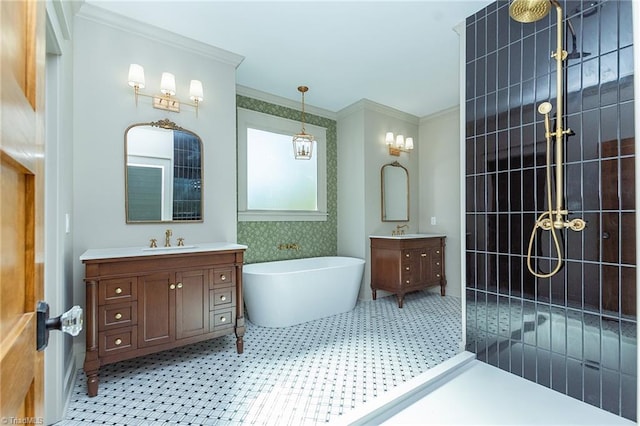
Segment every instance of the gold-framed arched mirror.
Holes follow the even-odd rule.
[[[201,222],[203,217],[202,188],[203,173],[202,156],[202,140],[196,133],[178,126],[169,120],[165,119],[155,122],[134,124],[125,129],[125,206],[127,223],[182,222]]]
[[[405,221],[409,221],[409,177],[408,170],[398,162],[394,162],[383,165],[381,169],[381,201],[382,199],[381,217],[383,222]]]

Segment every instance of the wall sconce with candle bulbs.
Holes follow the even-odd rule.
[[[161,95],[150,95],[140,92],[145,86],[144,68],[138,64],[131,64],[129,68],[128,83],[134,90],[135,102],[137,106],[139,96],[149,97],[153,99],[153,107],[156,108],[174,112],[180,112],[180,104],[191,106],[195,108],[197,118],[199,105],[203,100],[203,87],[201,81],[197,80],[191,80],[190,85],[190,100],[194,103],[182,102],[175,97],[176,91],[175,76],[171,73],[163,72],[161,78],[160,91]]]
[[[401,152],[410,152],[414,147],[413,137],[409,137],[405,138],[402,134],[398,134],[395,138],[393,132],[387,132],[385,138],[385,142],[388,147],[390,155],[395,156],[399,156]]]

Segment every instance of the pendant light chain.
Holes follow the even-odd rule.
[[[302,94],[302,133],[305,133],[305,99],[304,101],[305,92],[309,89],[305,86],[301,86],[297,88]]]

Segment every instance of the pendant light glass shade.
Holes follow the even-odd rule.
[[[293,146],[295,159],[303,159],[307,160],[311,158],[312,154],[314,141],[312,136],[305,133],[302,133],[294,135],[293,140]]]

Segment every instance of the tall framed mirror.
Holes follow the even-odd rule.
[[[382,221],[387,222],[403,221],[404,222],[409,221],[409,179],[408,170],[398,162],[394,161],[393,163],[385,164],[381,169],[381,198],[382,202],[381,217]]]
[[[166,118],[157,122],[140,123],[129,126],[125,131],[125,206],[127,223],[182,222],[201,222],[203,217],[202,188],[203,169],[202,160],[202,141],[196,133],[178,126]]]

